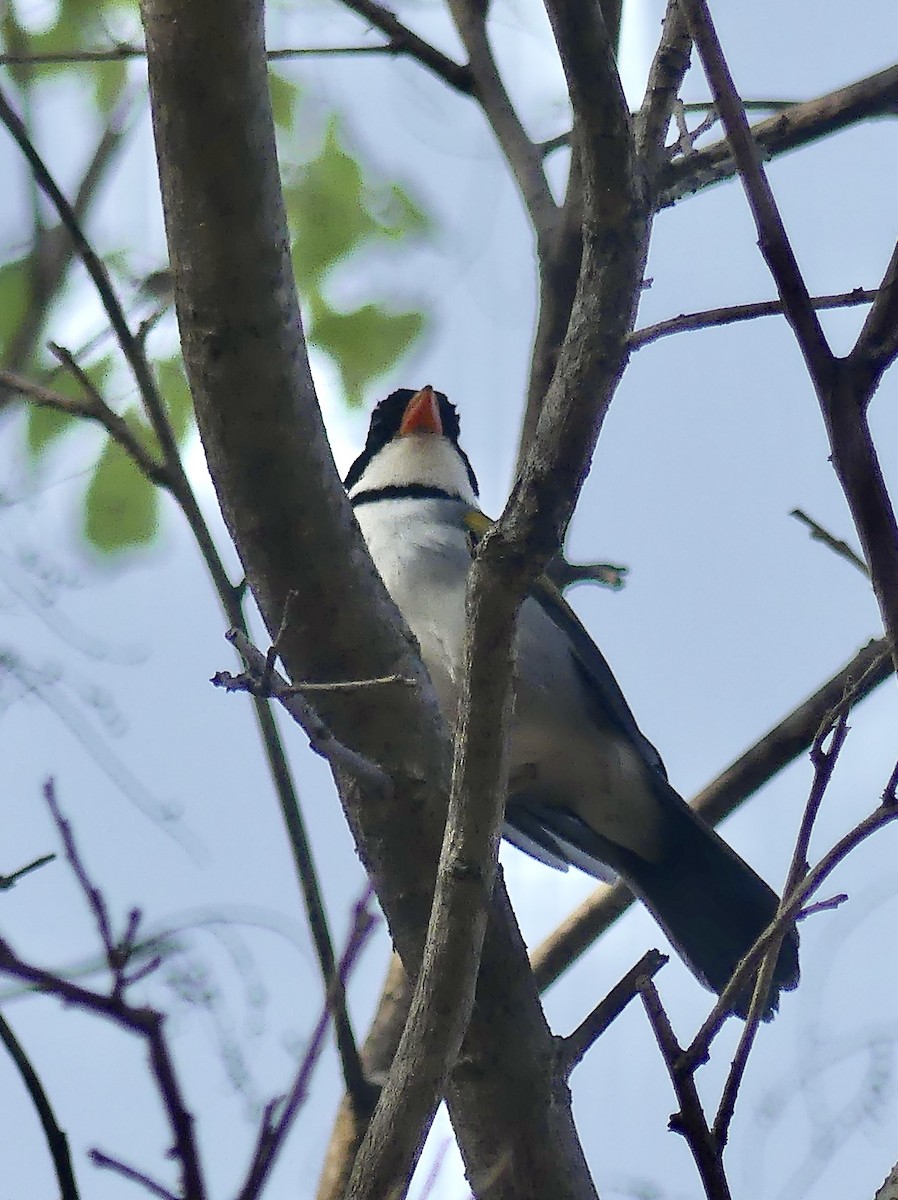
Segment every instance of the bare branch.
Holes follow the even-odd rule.
[[[455,90],[465,95],[473,96],[475,92],[473,76],[469,66],[458,64],[402,24],[391,11],[376,0],[342,0],[344,6],[361,16],[371,25],[387,35],[391,45],[415,60]]]
[[[793,509],[790,514],[806,526],[810,531],[812,539],[820,541],[836,554],[850,563],[869,579],[869,571],[866,564],[846,542],[835,537],[801,509]]]
[[[849,706],[857,704],[890,676],[893,670],[887,641],[872,641],[847,665],[766,734],[692,800],[692,806],[711,824],[717,824],[733,811],[750,795],[811,747],[822,722],[838,703],[846,699]],[[618,883],[612,886],[601,886],[582,904],[532,954],[534,972],[541,990],[548,988],[634,901],[626,885]]]
[[[460,37],[469,57],[469,67],[474,81],[475,95],[487,118],[512,172],[530,218],[537,241],[538,253],[542,254],[557,225],[558,211],[545,174],[542,152],[528,137],[508,95],[494,59],[487,32],[487,6],[480,0],[448,0],[448,5]]]
[[[47,783],[45,795],[63,839],[73,872],[88,901],[100,934],[113,980],[110,995],[92,991],[23,960],[4,939],[0,938],[0,971],[62,1001],[109,1020],[130,1033],[139,1035],[146,1044],[153,1076],[170,1125],[174,1143],[172,1152],[181,1165],[184,1194],[190,1200],[204,1200],[206,1192],[193,1130],[193,1117],[186,1108],[165,1037],[163,1016],[154,1010],[134,1007],[126,1002],[124,994],[128,981],[124,976],[123,948],[126,938],[116,944],[112,934],[105,902],[96,886],[91,882],[74,842],[70,829],[55,800],[52,784]]]
[[[98,888],[91,883],[75,842],[70,823],[63,815],[57,802],[53,780],[47,780],[44,785],[43,793],[54,823],[61,838],[70,868],[84,895],[92,914],[105,952],[107,964],[113,977],[114,994],[118,996],[120,992],[120,978],[122,965],[118,961],[118,947],[113,935],[107,907],[104,899]]]
[[[228,691],[244,691],[277,699],[306,733],[312,749],[338,770],[345,771],[366,786],[382,790],[390,790],[390,778],[375,764],[339,742],[312,707],[303,699],[301,686],[289,685],[281,675],[273,670],[266,658],[240,630],[229,630],[227,638],[239,653],[248,669],[248,675],[235,676],[225,671],[217,673],[212,680],[213,684]]]
[[[806,900],[857,846],[898,817],[898,807],[889,800],[881,805],[852,829],[808,872],[799,886],[783,900],[778,915],[741,962],[719,1000],[684,1054],[684,1064],[693,1065],[706,1061],[710,1044],[718,1032],[727,1014],[723,1007],[724,1001],[730,1006],[756,968],[759,960],[796,919]]]
[[[751,126],[752,136],[764,158],[769,159],[812,142],[864,120],[898,114],[898,64],[835,91],[802,103],[796,103],[777,115]],[[686,158],[677,158],[660,171],[658,207],[671,205],[700,189],[733,177],[738,171],[729,141],[725,139]]]
[[[848,358],[848,367],[856,375],[858,392],[871,398],[882,375],[898,354],[898,244],[896,244],[873,305],[855,345]]]
[[[811,759],[815,769],[815,774],[803,815],[782,893],[788,898],[807,876],[810,839],[817,816],[847,734],[847,717],[843,711],[835,720],[834,729],[824,720],[811,749]],[[741,1032],[739,1042],[726,1079],[713,1125],[715,1140],[721,1151],[727,1142],[729,1128],[735,1109],[736,1101],[751,1050],[767,1004],[767,998],[782,940],[781,936],[771,942],[759,971],[747,1019]],[[823,745],[831,732],[832,741],[828,751]],[[786,926],[782,932],[786,935],[789,931]],[[781,900],[779,910],[785,906]]]
[[[167,4],[143,0],[155,134],[185,360],[207,457],[225,516],[270,634],[277,632],[289,593],[300,588],[305,602],[296,606],[279,651],[291,677],[317,680],[345,678],[349,662],[360,679],[394,673],[413,678],[421,686],[396,688],[389,705],[379,704],[373,690],[321,694],[321,714],[340,741],[382,766],[394,782],[388,799],[340,777],[341,796],[397,945],[412,972],[419,965],[445,811],[450,746],[435,695],[374,569],[330,457],[308,366],[280,193],[263,45],[262,5],[255,0],[204,0],[183,10],[173,26]],[[483,958],[482,981],[464,1052],[476,1063],[499,1058],[504,1070],[462,1072],[452,1081],[450,1099],[469,1170],[476,1174],[495,1164],[495,1146],[507,1142],[521,1162],[513,1181],[535,1196],[559,1178],[570,1195],[583,1194],[586,1173],[567,1103],[562,1103],[539,1068],[551,1045],[511,914],[498,896]],[[415,728],[416,738],[396,738],[396,728]],[[198,69],[197,46],[213,70]],[[353,605],[334,603],[334,597],[352,594]]]
[[[771,300],[716,308],[677,316],[634,331],[630,338],[631,349],[640,349],[667,335],[726,325],[785,313],[781,300]],[[855,306],[872,302],[878,296],[878,290],[857,288],[849,292],[809,298],[814,310],[824,310]]]
[[[634,140],[637,153],[643,163],[652,191],[663,159],[667,132],[676,99],[690,61],[691,39],[683,12],[677,0],[668,0],[660,38],[648,76],[645,95],[634,124]]]
[[[0,875],[0,891],[5,891],[10,889],[18,883],[23,877],[55,860],[55,853],[49,853],[35,859],[7,875]]]
[[[61,1200],[79,1200],[79,1196],[67,1136],[59,1125],[46,1092],[34,1067],[4,1016],[0,1012],[0,1039],[16,1068],[30,1097],[42,1128],[59,1186]]]
[[[646,983],[669,961],[669,957],[654,949],[646,952],[640,959],[597,1005],[576,1030],[561,1040],[559,1048],[559,1064],[563,1075],[566,1079],[592,1046],[624,1009],[632,999],[643,991]]]
[[[256,1148],[244,1183],[237,1194],[238,1200],[258,1200],[295,1119],[307,1097],[312,1075],[324,1049],[325,1038],[335,1000],[345,994],[345,986],[362,950],[367,943],[378,922],[367,909],[371,894],[370,887],[354,907],[354,920],[344,949],[329,987],[323,1008],[290,1090],[282,1102],[275,1101],[267,1106],[262,1118]]]
[[[73,258],[75,246],[64,224],[50,228],[38,226],[35,244],[31,247],[31,294],[26,308],[19,318],[3,357],[4,366],[16,371],[28,364],[34,354],[40,334],[46,321],[51,303],[58,293]],[[124,143],[133,96],[126,95],[110,113],[79,185],[72,207],[77,221],[81,223],[86,219],[106,174]],[[8,399],[0,393],[0,408]]]
[[[862,347],[864,370],[857,369],[854,360],[836,360],[829,348],[796,261],[725,59],[705,0],[681,0],[730,142],[757,228],[760,247],[775,282],[816,391],[829,438],[834,468],[845,493],[870,570],[874,589],[895,662],[898,667],[898,526],[866,419],[866,407],[888,355],[878,364],[870,360],[869,346]],[[895,256],[886,277],[886,288],[872,328],[881,341],[885,323],[895,316],[894,274],[898,261]],[[882,347],[889,353],[892,341],[886,336]]]
[[[448,813],[423,959],[409,1013],[389,1076],[356,1159],[346,1200],[374,1200],[401,1193],[412,1173],[466,1033],[473,1005],[488,908],[496,876],[498,847],[507,791],[507,736],[512,706],[511,679],[517,611],[540,564],[535,560],[518,564],[505,553],[507,546],[500,542],[500,556],[491,555],[492,534],[486,533],[469,576],[463,692]]]
[[[831,383],[835,367],[834,360],[815,312],[762,165],[760,155],[726,62],[705,0],[681,0],[700,57],[740,173],[759,234],[759,245],[775,282],[787,318],[794,331],[809,371],[819,390],[827,389]]]
[[[132,1182],[136,1183],[161,1200],[185,1200],[154,1180],[145,1173],[127,1164],[121,1160],[111,1156],[96,1148],[92,1148],[88,1153],[91,1162],[99,1168],[109,1170]]]
[[[31,141],[23,124],[4,93],[0,89],[0,118],[18,145],[29,164],[35,179],[54,207],[62,224],[72,239],[76,251],[92,281],[126,359],[133,373],[146,409],[168,460],[172,451],[177,458],[177,447],[173,445],[164,408],[146,358],[130,329],[105,267],[85,237],[76,213],[63,194]]]
[[[118,43],[111,47],[50,52],[0,53],[0,65],[26,65],[30,66],[101,63],[143,58],[147,55],[143,46],[125,43]],[[386,43],[337,46],[284,47],[267,50],[267,57],[270,62],[305,57],[392,55],[410,52],[397,39]]]
[[[676,1094],[680,1109],[670,1120],[670,1128],[684,1136],[692,1153],[708,1200],[730,1200],[730,1192],[723,1166],[720,1150],[708,1125],[695,1084],[693,1070],[683,1068],[683,1055],[653,981],[649,979],[643,985],[641,997]]]
[[[143,474],[155,484],[168,489],[171,481],[166,467],[149,453],[124,420],[103,402],[97,404],[94,398],[76,399],[32,381],[11,371],[0,370],[0,383],[11,392],[24,396],[37,405],[54,409],[72,416],[82,417],[95,422],[102,426],[113,440],[121,447]]]

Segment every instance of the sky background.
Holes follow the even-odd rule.
[[[35,474],[24,459],[21,422],[7,420],[0,428],[0,805],[3,873],[57,846],[40,792],[48,775],[119,922],[139,905],[148,931],[191,928],[144,994],[172,1011],[170,1029],[216,1198],[232,1194],[251,1150],[257,1106],[284,1088],[320,1011],[321,985],[247,700],[213,690],[208,677],[233,665],[218,607],[185,525],[167,503],[157,544],[109,565],[78,543],[78,502],[100,439],[90,430],[69,438]],[[867,582],[787,515],[797,506],[855,545],[811,388],[786,323],[771,319],[664,340],[636,354],[611,408],[567,543],[571,557],[626,563],[631,571],[622,593],[580,587],[569,596],[609,659],[643,730],[660,749],[675,787],[691,796],[882,630]],[[330,295],[346,305],[374,295],[431,313],[428,336],[368,402],[396,387],[432,383],[456,402],[486,512],[499,513],[510,485],[535,315],[533,242],[514,188],[479,111],[407,60],[362,57],[284,65],[303,86],[312,130],[336,107],[359,153],[406,186],[433,217],[434,237],[397,255],[374,250],[335,274]],[[736,1113],[727,1160],[735,1197],[870,1197],[898,1156],[898,1106],[895,1101],[895,830],[884,830],[831,879],[852,901],[802,928],[803,984],[760,1037]],[[3,987],[7,1016],[36,1063],[70,1139],[84,1198],[112,1200],[130,1187],[85,1162],[93,1145],[171,1181],[166,1130],[138,1044],[99,1022]],[[898,123],[875,121],[771,164],[770,178],[812,293],[876,286],[897,235]],[[685,1144],[665,1128],[675,1101],[641,1008],[631,1005],[572,1077],[578,1126],[602,1196],[695,1197],[699,1188]],[[892,0],[782,5],[762,0],[751,6],[717,3],[714,18],[738,86],[746,97],[808,98],[890,65],[898,50],[898,13]],[[740,186],[729,182],[658,217],[639,325],[686,311],[774,296]],[[88,963],[98,950],[95,932],[67,869],[57,861],[2,896],[3,931],[24,956],[49,965]],[[898,753],[894,681],[860,706],[816,829],[812,859],[875,806]],[[542,140],[568,127],[563,80],[536,0],[494,0],[492,31],[506,79],[531,134]],[[166,256],[146,105],[90,229],[103,254],[129,245],[135,270],[157,269]],[[283,725],[338,941],[365,884],[326,769],[287,721]],[[726,838],[776,887],[782,883],[811,776],[806,759],[784,772],[723,827]],[[665,941],[646,913],[634,910],[545,997],[551,1028],[567,1034],[646,949]],[[8,1061],[0,1057],[2,1200],[54,1195],[54,1184],[33,1112]],[[330,1048],[267,1195],[305,1199],[312,1195],[341,1087]],[[536,943],[592,889],[585,876],[558,874],[505,847],[501,861],[526,939]],[[47,87],[39,115],[40,144],[60,180],[75,181],[91,140],[90,107],[74,80]],[[366,35],[362,23],[319,1],[271,6],[269,45],[355,43]],[[329,362],[313,361],[337,464],[344,470],[364,441],[368,413],[343,406]],[[639,101],[662,6],[643,0],[626,6],[622,59],[629,99]],[[681,1041],[690,1039],[712,1002],[675,959],[657,981]],[[361,1032],[374,1008],[389,949],[382,929],[351,982],[352,1013]],[[898,419],[893,372],[874,401],[873,419],[887,480],[898,485]],[[87,288],[77,279],[51,336],[72,346],[102,325]],[[439,3],[400,4],[399,14],[450,53],[459,52]],[[716,1097],[739,1030],[730,1022],[699,1082],[704,1096]],[[26,193],[12,190],[0,210],[4,250],[21,238]],[[454,1150],[446,1152],[434,1195],[462,1199],[467,1193]],[[187,454],[206,513],[225,544],[198,443]],[[836,351],[849,349],[863,314],[823,314]],[[15,148],[0,137],[0,179],[21,179]],[[422,1178],[450,1136],[441,1117],[424,1159]],[[696,69],[682,91],[687,100],[708,95]]]

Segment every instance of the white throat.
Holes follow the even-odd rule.
[[[437,488],[460,498],[471,505],[477,504],[465,464],[455,447],[447,438],[428,433],[413,433],[395,438],[385,445],[371,460],[349,493],[350,499],[362,492],[388,487],[415,485]]]

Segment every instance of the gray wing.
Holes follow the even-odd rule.
[[[551,582],[544,578],[537,583],[532,594],[540,606],[567,635],[575,665],[598,720],[602,725],[616,729],[634,746],[647,764],[667,782],[666,770],[658,751],[640,730],[608,663],[574,612]]]

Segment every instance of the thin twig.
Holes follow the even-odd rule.
[[[48,778],[43,787],[43,793],[54,823],[62,840],[69,866],[87,901],[103,945],[109,969],[115,978],[120,971],[116,962],[117,945],[113,936],[108,910],[100,890],[92,884],[75,842],[70,822],[63,815],[56,799],[54,781]]]
[[[122,61],[147,57],[145,47],[133,44],[119,43],[112,47],[35,53],[0,53],[0,65],[72,65]],[[392,40],[386,43],[373,45],[369,44],[337,46],[287,47],[269,49],[266,56],[270,62],[302,57],[333,56],[394,55],[408,52],[399,42]]]
[[[34,1067],[4,1016],[0,1012],[0,1040],[18,1071],[28,1092],[42,1128],[59,1185],[61,1200],[78,1200],[78,1191],[67,1136],[60,1127],[46,1092]]]
[[[831,873],[857,846],[898,817],[898,806],[890,802],[882,804],[853,828],[809,871],[800,885],[784,901],[776,918],[740,963],[730,982],[684,1055],[684,1064],[691,1065],[707,1060],[709,1045],[719,1030],[729,1007],[757,966],[758,961],[775,939],[794,922],[805,901]]]
[[[141,352],[113,288],[105,267],[83,233],[76,213],[60,189],[28,135],[26,129],[4,93],[0,89],[0,118],[22,151],[41,190],[46,194],[75,245],[76,251],[93,283],[125,357],[132,371],[151,420],[156,412],[164,413],[164,408],[146,358]],[[165,432],[156,429],[165,454],[169,449],[163,438]]]
[[[464,95],[472,96],[476,93],[473,77],[469,66],[458,64],[400,22],[393,12],[375,0],[342,0],[343,4],[387,36],[391,44],[403,53],[414,59],[441,79],[450,87]]]
[[[803,815],[783,889],[783,897],[790,897],[807,874],[810,839],[819,810],[847,735],[847,719],[844,713],[836,718],[834,730],[825,724],[818,733],[811,750],[811,760],[814,766],[815,774]],[[772,940],[759,970],[749,1011],[726,1079],[713,1125],[714,1136],[721,1151],[726,1144],[738,1094],[753,1044],[767,1005],[767,999],[782,941],[781,937]],[[825,742],[831,731],[833,736],[829,748],[825,749]],[[782,933],[789,934],[786,926]],[[780,900],[779,911],[784,906]]]
[[[375,688],[398,684],[408,686],[414,686],[416,682],[408,677],[396,674],[391,674],[367,679],[322,682],[315,682],[305,681],[288,685],[283,691],[283,695],[288,696],[310,692],[328,693],[333,692],[349,692],[369,688]]]
[[[0,970],[69,1005],[73,1005],[107,1019],[144,1040],[148,1050],[151,1068],[170,1126],[174,1143],[172,1152],[181,1165],[185,1196],[193,1200],[204,1200],[206,1192],[193,1127],[193,1117],[186,1108],[164,1034],[164,1017],[153,1009],[132,1007],[124,997],[125,982],[117,962],[119,948],[113,940],[105,902],[86,872],[68,825],[55,799],[51,782],[45,786],[45,796],[64,841],[72,870],[91,908],[113,977],[113,987],[109,995],[90,990],[23,960],[6,941],[0,938]]]
[[[29,257],[31,281],[30,296],[5,349],[3,361],[7,369],[16,370],[31,362],[52,302],[59,292],[73,257],[75,247],[63,224],[48,228],[38,221],[34,240]],[[86,219],[104,178],[125,140],[129,115],[132,109],[133,94],[128,92],[115,106],[109,115],[90,160],[78,186],[72,208],[78,222]],[[7,402],[0,392],[0,408]]]
[[[559,1068],[564,1078],[568,1077],[592,1046],[611,1024],[623,1011],[633,998],[642,992],[646,983],[669,961],[669,957],[652,948],[631,968],[572,1033],[560,1041],[559,1052]]]
[[[871,574],[874,591],[889,639],[894,662],[898,668],[898,524],[865,414],[873,391],[898,346],[898,330],[892,327],[898,320],[898,247],[894,253],[884,280],[885,287],[865,328],[873,331],[869,341],[862,335],[858,340],[858,359],[836,360],[825,337],[794,254],[710,16],[706,0],[681,0],[732,149],[759,236],[759,245],[779,293],[815,389],[829,439],[833,466],[848,502]]]
[[[9,890],[24,877],[34,871],[48,864],[56,859],[55,853],[48,853],[35,859],[7,875],[0,875],[0,891]]]
[[[171,481],[167,468],[147,451],[143,443],[135,435],[125,420],[117,414],[104,402],[99,406],[91,399],[76,399],[32,381],[12,371],[0,370],[0,385],[27,398],[34,403],[72,416],[85,418],[102,426],[113,440],[121,447],[139,469],[150,481],[170,491]]]
[[[804,524],[810,531],[812,539],[820,541],[835,553],[853,565],[869,580],[870,574],[865,562],[845,541],[837,538],[804,512],[800,509],[794,509],[788,514]]]
[[[720,307],[677,316],[634,331],[630,338],[631,350],[640,349],[668,335],[721,326],[776,315],[784,315],[782,300],[766,301]],[[856,288],[849,292],[809,298],[811,305],[818,310],[843,308],[872,302],[878,294],[876,289]]]
[[[683,1054],[654,984],[650,978],[644,984],[641,993],[643,1003],[676,1094],[680,1109],[670,1120],[670,1128],[685,1137],[696,1164],[708,1200],[730,1200],[730,1192],[724,1169],[720,1150],[708,1125],[694,1081],[694,1071],[683,1067]]]
[[[354,921],[317,1023],[292,1085],[283,1102],[273,1101],[265,1107],[255,1148],[245,1182],[237,1194],[239,1200],[258,1200],[296,1116],[307,1097],[311,1077],[323,1050],[325,1037],[337,997],[345,992],[346,982],[378,922],[367,908],[373,892],[369,886],[364,895],[354,906]],[[378,1090],[371,1085],[372,1106]]]
[[[816,314],[764,170],[760,154],[727,64],[707,5],[706,0],[681,0],[682,5],[718,111],[722,119],[758,230],[760,248],[773,276],[787,318],[794,331],[809,371],[818,388],[827,387],[834,371],[834,359]]]
[[[161,1200],[185,1200],[184,1196],[179,1196],[154,1180],[145,1173],[115,1158],[96,1148],[92,1148],[88,1153],[89,1160],[99,1168],[110,1170],[130,1181],[138,1184]]]
[[[898,244],[897,242],[885,272],[872,308],[853,348],[848,357],[847,367],[858,377],[858,390],[866,395],[868,404],[882,375],[898,354]]]
[[[276,698],[306,733],[312,749],[336,768],[346,771],[366,786],[381,789],[390,787],[389,778],[379,767],[339,741],[298,691],[294,689],[279,673],[271,669],[265,655],[253,645],[242,631],[232,628],[226,637],[239,653],[247,669],[247,675],[235,676],[225,671],[217,673],[212,680],[213,684],[229,691],[246,691],[257,695],[260,688],[265,688],[265,695]]]

